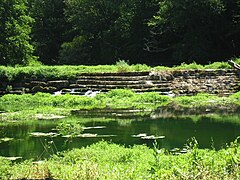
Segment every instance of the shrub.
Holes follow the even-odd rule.
[[[81,123],[76,120],[75,121],[69,120],[71,121],[62,121],[61,124],[60,122],[56,128],[60,134],[65,136],[68,135],[72,137],[76,136],[82,133],[83,129],[83,127]]]
[[[124,60],[120,60],[116,62],[117,72],[126,72],[130,71],[130,67],[128,63],[129,62],[127,62]]]

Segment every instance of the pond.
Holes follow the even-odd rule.
[[[21,157],[24,159],[28,159],[41,160],[55,153],[69,149],[85,147],[99,141],[104,140],[128,146],[131,146],[137,144],[145,144],[149,146],[152,146],[154,142],[154,137],[158,137],[157,141],[158,146],[170,150],[174,148],[183,148],[184,146],[191,137],[195,137],[197,139],[200,148],[210,148],[213,146],[217,149],[225,147],[226,143],[234,141],[240,134],[240,123],[238,123],[240,116],[239,114],[231,114],[227,115],[216,115],[208,116],[204,115],[188,116],[138,116],[120,118],[114,117],[100,117],[72,116],[59,120],[49,120],[29,121],[18,123],[0,123],[0,156],[13,157]],[[63,121],[72,122],[70,121],[81,122],[86,127],[82,133],[86,135],[85,137],[81,136],[72,138],[63,137],[57,134],[56,127]],[[39,136],[35,133],[53,133],[51,134],[43,134]],[[44,135],[52,135],[50,137]]]

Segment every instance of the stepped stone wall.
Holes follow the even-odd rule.
[[[82,95],[89,90],[106,92],[112,89],[118,89],[127,88],[139,93],[152,91],[168,95],[174,94],[179,95],[191,95],[199,93],[205,93],[216,94],[225,96],[236,92],[240,90],[240,70],[173,70],[175,71],[147,72],[137,72],[115,73],[85,73],[79,74],[75,79],[58,79],[60,80],[44,79],[45,80],[27,78],[17,82],[9,82],[4,80],[0,82],[0,95],[9,94],[18,94],[42,92],[54,93],[58,92]]]

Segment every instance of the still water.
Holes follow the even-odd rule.
[[[30,121],[19,123],[4,123],[0,124],[0,139],[5,138],[14,138],[9,141],[0,140],[0,156],[13,157],[21,157],[24,159],[31,159],[38,160],[43,159],[57,152],[75,148],[85,147],[99,141],[104,140],[128,146],[131,146],[137,144],[145,144],[152,147],[154,140],[148,140],[137,137],[133,137],[133,135],[144,134],[158,136],[165,136],[165,138],[157,140],[159,146],[170,150],[176,147],[181,148],[184,146],[191,137],[195,137],[198,141],[200,148],[209,148],[213,146],[217,149],[225,147],[226,143],[234,141],[240,134],[240,123],[238,123],[240,116],[239,114],[237,115],[220,116],[215,117],[197,116],[197,118],[193,116],[189,117],[159,117],[155,118],[145,117],[135,117],[122,119],[112,118],[89,118],[78,116],[70,117],[60,120],[52,120]],[[89,133],[101,135],[115,135],[108,137],[87,137],[65,138],[61,136],[53,137],[34,137],[29,133],[38,132],[43,132],[47,133],[52,132],[56,132],[56,128],[59,123],[67,120],[69,121],[74,120],[81,121],[85,127],[93,127],[100,126],[100,128],[85,129],[83,133]]]

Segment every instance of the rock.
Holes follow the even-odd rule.
[[[139,138],[143,137],[146,137],[148,135],[145,133],[139,133],[141,134],[133,135],[131,136],[134,137],[138,137],[136,138],[141,137]]]
[[[13,161],[20,159],[22,159],[22,157],[3,157],[3,158],[8,160]]]
[[[163,139],[166,137],[164,136],[157,136],[151,135],[149,136],[145,136],[141,137],[141,139],[150,140]]]
[[[13,90],[8,92],[10,93],[8,94],[17,94],[21,95],[23,92],[24,91],[18,90]]]
[[[84,130],[95,129],[103,129],[107,127],[105,126],[95,126],[93,127],[83,127]]]
[[[33,132],[29,134],[34,137],[55,137],[59,135],[59,134],[51,132],[47,133],[41,132]]]
[[[13,140],[13,138],[10,138],[6,137],[4,138],[0,138],[0,143],[4,142],[8,142]]]

